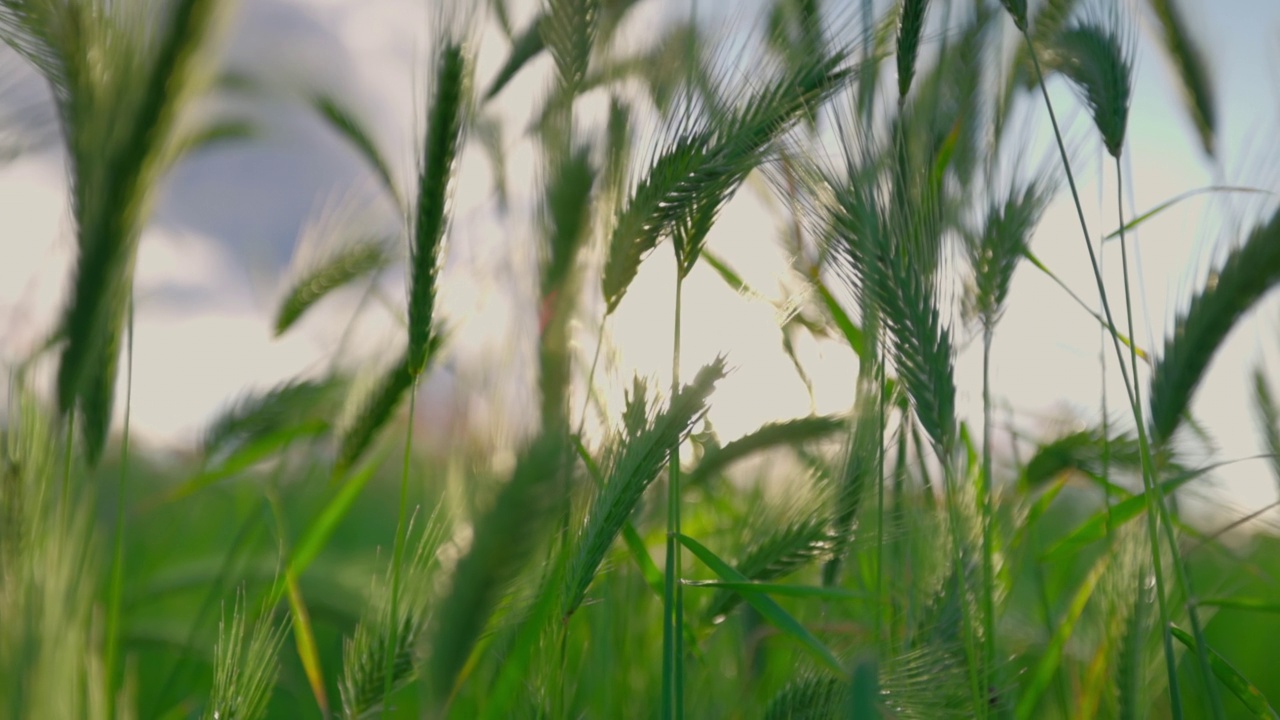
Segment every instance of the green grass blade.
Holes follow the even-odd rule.
[[[771,624],[785,635],[797,641],[817,660],[829,670],[838,674],[843,674],[844,670],[842,665],[831,650],[815,637],[794,618],[765,594],[741,589],[743,599],[755,609]],[[749,582],[748,578],[742,575],[704,546],[691,538],[682,534],[677,537],[681,544],[688,549],[711,570],[726,581]]]
[[[751,580],[739,581],[706,581],[684,580],[684,585],[688,587],[704,587],[728,590],[740,594],[744,594],[753,592],[792,597],[839,601],[866,598],[865,593],[834,587],[792,585]]]
[[[832,529],[828,517],[821,513],[805,513],[785,524],[761,523],[772,528],[757,533],[734,569],[749,581],[769,581],[788,576],[809,563],[829,558],[841,543],[837,531]],[[741,598],[741,593],[722,592],[713,597],[705,615],[713,621],[731,611]]]
[[[1260,690],[1214,649],[1208,647],[1210,664],[1215,676],[1243,703],[1253,717],[1263,720],[1280,720],[1280,716]],[[1175,626],[1171,626],[1170,631],[1183,645],[1192,650],[1196,647],[1194,638],[1187,632]]]
[[[161,494],[140,509],[141,514],[145,514],[156,508],[191,496],[225,479],[236,476],[265,461],[278,457],[281,452],[300,440],[318,438],[329,432],[331,426],[325,421],[315,420],[257,436],[240,445],[213,466],[204,468],[188,479]]]
[[[432,686],[441,700],[450,696],[462,676],[464,666],[501,596],[521,571],[543,541],[555,507],[554,496],[564,492],[564,439],[554,434],[547,434],[538,438],[523,452],[510,479],[502,488],[493,504],[475,522],[471,547],[458,561],[449,590],[436,611],[430,642],[429,672]]]
[[[1165,210],[1183,201],[1201,194],[1220,193],[1273,194],[1269,191],[1258,188],[1235,186],[1209,186],[1185,191],[1159,204],[1124,224],[1122,228],[1115,230],[1104,237],[1104,242],[1119,238],[1123,233],[1127,233],[1137,228],[1142,224],[1160,214]]]
[[[1098,321],[1099,325],[1105,330],[1109,330],[1120,342],[1124,347],[1133,348],[1141,359],[1149,363],[1151,359],[1149,354],[1144,348],[1134,345],[1130,339],[1116,328],[1110,326],[1104,317],[1092,309],[1034,254],[1029,249],[1024,252],[1028,260],[1035,267],[1045,274],[1068,293],[1076,303]]]
[[[1109,532],[1147,511],[1159,495],[1149,492],[1144,492],[1127,498],[1092,515],[1061,540],[1049,548],[1042,556],[1042,562],[1056,562],[1075,553],[1094,542],[1106,538]],[[1210,471],[1216,465],[1184,473],[1161,483],[1158,493],[1166,495]]]
[[[1229,598],[1207,598],[1197,600],[1197,605],[1259,612],[1280,614],[1280,603],[1259,598],[1227,597]]]
[[[380,464],[381,458],[374,457],[367,460],[364,464],[347,475],[337,493],[331,498],[293,546],[286,570],[295,576],[300,576],[325,547],[340,523],[346,516]],[[283,597],[287,589],[283,581],[278,580],[269,596],[269,604],[273,604]]]
[[[816,285],[824,305],[831,316],[833,321],[844,337],[851,348],[860,359],[865,359],[866,343],[863,330],[852,322],[849,316],[839,304],[825,284],[819,280]]]
[[[325,676],[308,610],[296,577],[293,573],[286,571],[285,580],[296,648],[313,696],[322,714],[328,716],[329,706],[325,682]]]
[[[872,657],[863,657],[855,662],[852,672],[848,712],[848,720],[874,720],[883,716],[880,707],[879,675],[876,660]]]
[[[1037,706],[1052,681],[1053,677],[1066,656],[1066,647],[1099,581],[1113,558],[1115,550],[1108,550],[1099,557],[1073,594],[1064,616],[1059,619],[1049,643],[1032,672],[1029,683],[1019,699],[1014,711],[1017,720],[1029,720],[1034,717]]]

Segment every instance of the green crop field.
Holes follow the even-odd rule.
[[[1235,178],[1222,162],[1214,54],[1175,0],[768,0],[734,14],[735,29],[712,33],[692,0],[641,49],[627,39],[628,18],[652,0],[544,0],[528,23],[512,22],[506,0],[423,3],[429,38],[406,94],[415,97],[412,159],[391,155],[361,104],[332,91],[277,92],[267,68],[224,64],[244,0],[0,0],[0,36],[47,86],[68,185],[68,280],[59,313],[34,349],[10,365],[0,432],[0,718],[263,718],[1275,718],[1280,692],[1280,540],[1252,515],[1207,512],[1199,489],[1240,457],[1205,455],[1194,442],[1218,432],[1256,437],[1254,463],[1280,480],[1280,400],[1265,367],[1242,379],[1256,412],[1234,428],[1204,427],[1193,403],[1229,337],[1280,282],[1280,218],[1272,190]],[[333,212],[308,227],[323,248],[293,270],[265,331],[287,340],[344,292],[364,299],[328,363],[267,390],[229,397],[196,446],[174,451],[131,440],[132,396],[149,378],[134,368],[137,257],[171,174],[196,153],[258,151],[257,129],[226,109],[258,102],[297,104],[365,166],[398,224],[387,232]],[[686,286],[695,273],[728,286],[742,304],[768,295],[707,240],[732,201],[751,193],[768,198],[776,221],[754,239],[779,248],[794,300],[778,308],[781,343],[816,408],[802,338],[840,346],[853,401],[836,413],[775,419],[736,437],[721,437],[708,417],[740,359],[726,353],[691,371],[680,349],[719,341],[685,327],[702,296]],[[492,433],[442,429],[427,389],[467,331],[442,310],[450,292],[449,247],[464,242],[454,201],[466,162],[492,168],[492,214],[515,255],[528,256],[532,328],[509,339],[512,376],[529,377],[528,423],[493,418]],[[1016,441],[1019,410],[1004,403],[1012,376],[991,372],[992,349],[1028,341],[1001,328],[1016,275],[1039,277],[1096,331],[1097,387],[1080,387],[1033,367],[1020,369],[1061,398],[1099,403],[1097,415]],[[1158,49],[1192,149],[1217,168],[1215,186],[1133,213],[1130,115],[1139,42]],[[1220,250],[1145,337],[1143,285],[1175,281],[1143,271],[1132,235],[1195,193],[1223,200]],[[607,345],[626,322],[647,322],[671,340],[670,382],[620,376]],[[528,182],[512,178],[492,106],[541,70],[545,79],[518,125],[536,160]],[[1037,240],[1052,202],[1071,204],[1060,228],[1088,281],[1068,282]],[[397,340],[365,365],[347,361],[352,327],[391,322]],[[659,317],[632,283],[657,262],[672,294]],[[968,346],[982,359],[969,405],[956,358]],[[456,402],[495,402],[490,385],[453,379]],[[506,57],[484,73],[475,48],[494,33]],[[23,238],[8,233],[0,257],[15,257]],[[1080,198],[1085,173],[1106,195]]]

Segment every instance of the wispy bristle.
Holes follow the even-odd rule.
[[[201,717],[205,720],[219,720],[232,717],[253,720],[264,717],[274,686],[279,667],[277,657],[284,640],[286,624],[273,621],[269,612],[263,611],[251,625],[247,621],[248,610],[242,593],[237,598],[229,628],[224,619],[219,626],[219,637],[214,656],[214,683],[210,701]]]

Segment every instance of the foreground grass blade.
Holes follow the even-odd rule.
[[[1018,720],[1029,720],[1035,717],[1036,708],[1047,689],[1064,658],[1066,647],[1102,575],[1115,555],[1115,549],[1110,549],[1099,557],[1072,596],[1065,615],[1059,619],[1053,634],[1031,676],[1030,682],[1017,703],[1014,714]]]
[[[459,561],[453,574],[450,588],[437,610],[431,635],[429,665],[431,684],[441,700],[450,696],[483,629],[504,592],[520,573],[542,542],[555,506],[554,496],[563,491],[564,439],[553,433],[540,436],[521,456],[510,480],[503,486],[491,507],[475,521],[471,547]]]
[[[1148,511],[1158,495],[1148,492],[1144,492],[1127,498],[1096,513],[1044,553],[1042,557],[1042,562],[1057,562],[1073,554],[1092,543],[1105,538],[1119,526],[1141,515],[1144,511]],[[1185,473],[1162,482],[1159,489],[1160,493],[1166,495],[1210,471],[1214,466]]]
[[[322,714],[328,715],[329,707],[324,674],[309,614],[295,575],[291,572],[286,571],[285,579],[296,648],[313,695]]]
[[[1092,309],[1034,254],[1028,250],[1024,250],[1026,257],[1031,264],[1045,274],[1069,294],[1076,303],[1098,321],[1099,325],[1117,338],[1122,345],[1135,351],[1142,360],[1150,363],[1150,354],[1140,346],[1136,346],[1127,336],[1109,324],[1103,316]]]
[[[339,524],[346,516],[381,462],[381,458],[375,457],[366,461],[364,465],[349,474],[339,490],[307,528],[292,549],[286,569],[295,576],[300,576],[326,545]],[[269,595],[270,603],[278,602],[284,595],[287,589],[284,581],[278,581]]]
[[[1147,221],[1160,214],[1165,210],[1185,200],[1202,194],[1213,193],[1229,193],[1270,194],[1269,191],[1258,188],[1234,186],[1208,186],[1189,190],[1159,204],[1124,224],[1122,228],[1116,230],[1103,237],[1104,242],[1119,238],[1123,234],[1135,229]]]
[[[842,539],[837,530],[832,529],[829,518],[823,512],[802,515],[783,525],[769,524],[774,528],[758,531],[734,569],[749,581],[768,581],[786,577],[808,564],[830,558]],[[708,607],[706,617],[713,620],[724,615],[734,608],[741,597],[741,593],[721,592],[714,597]]]
[[[842,665],[831,650],[815,637],[794,618],[765,594],[744,589],[740,591],[744,600],[760,613],[766,620],[781,632],[800,643],[817,660],[829,670],[838,674],[843,674],[844,670]],[[677,538],[681,544],[688,549],[711,570],[726,581],[742,583],[750,581],[704,546],[691,538],[682,534]]]
[[[728,590],[741,594],[753,592],[802,598],[808,598],[840,601],[865,598],[866,594],[841,588],[814,586],[792,585],[749,580],[741,581],[699,581],[685,580],[684,585],[691,587],[706,587]]]
[[[484,94],[484,101],[490,100],[500,93],[522,68],[531,60],[545,49],[545,44],[541,26],[546,20],[545,15],[539,15],[513,42],[506,61],[496,74]]]
[[[1280,614],[1280,603],[1260,598],[1236,597],[1227,597],[1223,598],[1208,598],[1198,600],[1196,605],[1253,611],[1276,614]]]
[[[1259,689],[1224,658],[1212,648],[1208,648],[1210,664],[1215,676],[1242,702],[1253,716],[1262,720],[1280,720],[1280,716]],[[1190,634],[1174,625],[1170,630],[1174,637],[1189,649],[1195,650],[1195,640]]]
[[[882,716],[880,709],[880,700],[879,679],[877,663],[873,657],[863,657],[855,662],[852,673],[850,694],[848,711],[850,720],[873,720]]]

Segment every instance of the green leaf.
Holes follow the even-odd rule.
[[[1120,229],[1115,230],[1104,237],[1104,241],[1118,239],[1122,233],[1128,233],[1172,206],[1197,195],[1209,193],[1242,193],[1275,194],[1269,191],[1257,188],[1234,186],[1208,186],[1189,190],[1159,204],[1153,208],[1139,215],[1127,223]]]
[[[1222,608],[1280,614],[1280,602],[1260,598],[1238,597],[1230,597],[1228,598],[1209,598],[1196,600],[1196,605],[1203,606],[1218,607]]]
[[[1280,717],[1262,692],[1214,649],[1208,648],[1210,665],[1215,675],[1248,709],[1253,716],[1262,720],[1280,720]],[[1170,626],[1169,630],[1183,645],[1194,651],[1197,646],[1190,634],[1175,626]]]
[[[1119,526],[1141,515],[1154,500],[1154,496],[1150,496],[1148,491],[1127,498],[1111,506],[1109,510],[1105,508],[1097,512],[1043,554],[1040,562],[1049,563],[1060,561],[1096,541],[1107,538],[1109,526],[1112,532]],[[1160,494],[1166,495],[1215,468],[1226,463],[1220,463],[1184,473],[1160,483]]]
[[[730,590],[743,595],[753,592],[792,597],[831,600],[849,600],[866,598],[868,594],[835,587],[807,586],[746,580],[740,581],[706,581],[684,580],[684,585],[692,587],[704,587]]]
[[[740,591],[744,600],[758,612],[772,625],[781,632],[797,641],[816,659],[832,672],[843,674],[844,670],[841,663],[830,649],[815,637],[802,625],[773,600],[763,593],[742,589]],[[742,575],[704,546],[686,535],[680,534],[677,539],[709,568],[724,580],[741,583],[750,581]]]
[[[1108,550],[1099,557],[1072,596],[1064,616],[1058,619],[1050,641],[1033,670],[1029,684],[1019,700],[1015,710],[1016,720],[1029,720],[1034,717],[1036,708],[1066,654],[1066,645],[1070,638],[1104,572],[1115,555],[1115,550]]]

